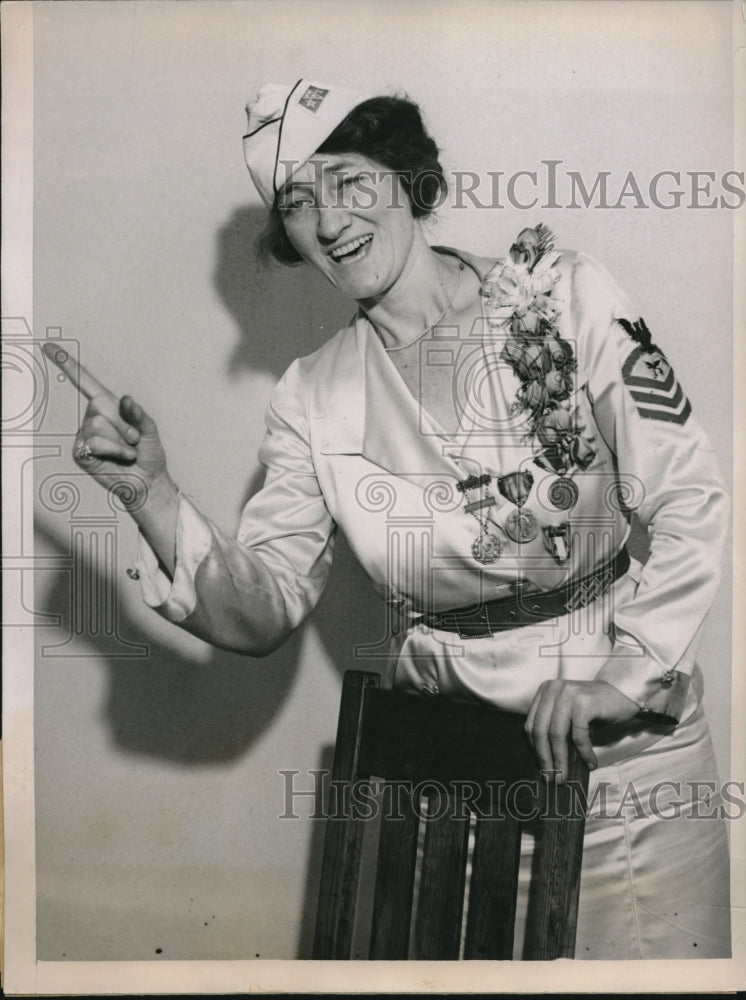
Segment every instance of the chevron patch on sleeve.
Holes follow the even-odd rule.
[[[639,415],[644,418],[665,421],[683,425],[691,414],[691,405],[675,376],[672,368],[662,352],[652,344],[649,350],[643,345],[635,347],[624,363],[622,370],[623,379],[635,402]]]

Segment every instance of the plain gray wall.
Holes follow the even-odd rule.
[[[265,80],[292,82],[302,76],[389,91],[402,89],[422,104],[449,169],[512,174],[553,158],[590,179],[608,169],[616,192],[630,169],[643,183],[659,170],[713,170],[719,178],[732,164],[729,4],[596,4],[255,2],[229,3],[35,3],[35,335],[52,326],[79,343],[82,361],[115,391],[133,393],[159,422],[175,480],[219,525],[234,528],[243,501],[259,483],[257,452],[270,390],[291,359],[314,349],[351,315],[351,308],[311,273],[257,267],[252,244],[264,216],[242,160],[243,104]],[[383,611],[342,543],[330,586],[312,620],[277,653],[259,662],[220,652],[162,622],[144,607],[125,571],[135,555],[134,527],[76,474],[68,449],[75,422],[70,386],[54,384],[36,464],[38,554],[61,557],[60,569],[36,572],[35,610],[61,616],[38,631],[35,734],[39,959],[307,958],[322,827],[306,818],[284,822],[282,768],[304,771],[329,763],[342,671],[350,665],[381,667],[378,660],[354,660],[353,646],[382,636]],[[543,220],[555,230],[559,244],[597,255],[629,291],[669,356],[728,474],[731,451],[731,210],[635,209],[443,209],[430,240],[498,257],[521,228]],[[700,658],[707,681],[706,701],[724,774],[728,773],[730,702],[729,600],[726,587],[707,627]],[[74,635],[75,597],[83,586],[113,596],[117,626]],[[74,536],[86,548],[73,578],[69,555]],[[65,482],[82,490],[74,505]]]

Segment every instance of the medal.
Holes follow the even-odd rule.
[[[510,514],[504,523],[504,529],[509,538],[515,542],[520,544],[531,541],[538,536],[539,528],[536,519],[531,511],[523,507],[530,493],[534,480],[530,471],[511,473],[498,479],[498,488],[503,496],[515,504],[518,509]]]
[[[542,532],[545,546],[552,555],[555,560],[561,565],[566,563],[570,559],[571,539],[570,523],[565,521],[560,524],[547,526],[542,528]]]
[[[485,525],[480,535],[472,544],[472,556],[479,562],[483,564],[489,564],[494,562],[501,556],[503,545],[499,538],[487,530]]]
[[[563,511],[571,509],[577,502],[579,495],[579,489],[574,481],[563,476],[561,476],[550,485],[548,492],[548,496],[551,503],[558,509]]]
[[[504,529],[509,538],[518,543],[523,543],[531,541],[537,537],[539,529],[535,518],[531,511],[527,510],[523,510],[519,509],[514,511],[509,515],[504,524]]]
[[[481,564],[491,564],[499,558],[503,549],[503,543],[496,535],[488,530],[487,523],[489,516],[489,509],[497,504],[495,498],[489,493],[487,488],[491,482],[491,476],[486,474],[481,476],[471,476],[457,483],[457,488],[464,496],[467,501],[464,507],[465,512],[475,517],[480,525],[481,530],[479,535],[472,544],[471,549],[473,558]],[[482,498],[472,501],[468,500],[468,492],[473,489],[482,489]],[[480,515],[482,511],[487,512],[485,517]]]

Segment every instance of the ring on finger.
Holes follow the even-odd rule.
[[[80,461],[88,462],[93,458],[93,453],[87,442],[81,440],[76,443],[75,448],[75,457]]]

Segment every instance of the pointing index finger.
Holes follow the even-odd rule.
[[[82,365],[63,348],[50,342],[45,342],[42,348],[44,353],[67,377],[76,389],[84,396],[89,399],[102,394],[112,395],[108,389],[101,383]]]

